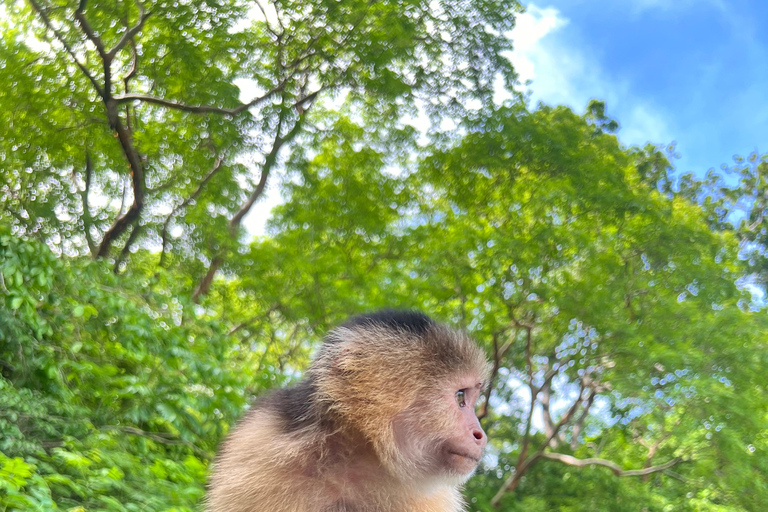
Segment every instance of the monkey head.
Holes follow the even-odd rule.
[[[418,312],[384,311],[354,318],[328,334],[308,372],[316,390],[315,398],[339,429],[344,429],[362,437],[384,468],[397,479],[419,485],[430,482],[456,485],[464,482],[476,468],[486,444],[486,437],[475,414],[475,405],[487,380],[488,363],[482,350],[465,334],[438,323]]]

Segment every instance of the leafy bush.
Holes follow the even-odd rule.
[[[257,386],[241,369],[248,364],[249,352],[240,351],[216,322],[196,317],[190,304],[181,304],[169,290],[155,286],[160,277],[135,274],[118,279],[105,264],[78,259],[58,259],[46,245],[14,238],[5,229],[0,237],[0,271],[3,277],[0,311],[0,510],[34,510],[185,511],[194,510],[204,491],[207,466],[219,440]]]

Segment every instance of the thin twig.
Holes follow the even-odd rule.
[[[581,467],[596,465],[609,468],[616,476],[623,477],[633,477],[650,475],[650,474],[664,471],[684,461],[679,457],[672,459],[666,463],[641,469],[629,470],[624,470],[615,462],[604,459],[596,458],[578,459],[569,455],[557,453],[543,453],[540,458],[558,461],[572,466]]]
[[[112,49],[108,51],[104,57],[107,62],[111,62],[119,51],[141,31],[147,19],[150,15],[150,13],[146,12],[142,2],[137,2],[140,11],[138,23],[124,32],[121,38]]]
[[[207,105],[190,105],[146,94],[124,94],[113,99],[119,103],[138,101],[157,105],[169,108],[197,114],[214,113],[235,116],[246,110],[259,104],[270,98],[285,88],[287,81],[284,80],[261,96],[255,98],[249,102],[245,103],[233,108],[225,108]]]
[[[35,0],[29,0],[30,4],[39,15],[46,27],[52,32],[59,43],[63,46],[65,50],[70,56],[76,65],[91,83],[101,98],[103,99],[105,96],[104,90],[98,83],[88,70],[83,63],[80,62],[71,46],[66,41],[63,34],[57,29],[53,25],[47,14],[40,4]]]
[[[205,186],[219,170],[223,161],[223,157],[218,157],[213,167],[198,185],[196,189],[187,198],[174,208],[164,221],[161,236],[162,243],[160,261],[160,266],[163,267],[166,259],[169,228],[171,220],[184,208],[197,198]]]
[[[86,149],[85,185],[84,190],[80,192],[83,211],[83,220],[85,235],[88,247],[92,257],[95,256],[98,248],[93,239],[90,230],[93,225],[92,217],[89,204],[89,196],[93,173],[93,169],[90,151]]]
[[[148,438],[160,443],[168,445],[173,445],[186,446],[190,448],[197,454],[206,459],[210,459],[212,454],[198,447],[194,443],[173,437],[170,434],[150,432],[129,426],[124,426],[106,425],[101,427],[101,429],[108,430],[118,430],[125,433]]]

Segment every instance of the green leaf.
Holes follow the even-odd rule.
[[[11,301],[10,306],[12,310],[17,310],[22,304],[24,300],[22,297],[15,297],[11,299]]]

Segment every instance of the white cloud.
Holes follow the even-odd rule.
[[[671,135],[663,114],[648,100],[633,94],[630,81],[612,75],[600,67],[598,57],[590,49],[579,44],[578,40],[565,29],[570,23],[555,7],[540,7],[534,4],[528,4],[526,12],[519,16],[513,34],[514,50],[510,57],[523,83],[530,81],[529,93],[533,103],[566,104],[578,112],[583,112],[590,99],[595,98],[606,101],[609,115],[617,118],[621,126],[619,137],[626,144],[643,144],[649,141],[664,143],[671,141]],[[649,3],[656,0],[637,0]]]
[[[541,49],[541,40],[547,35],[560,29],[568,24],[568,20],[563,17],[557,9],[550,7],[542,9],[530,3],[526,12],[518,16],[513,34],[514,50],[510,57],[522,83],[535,78],[537,64],[542,54]]]

